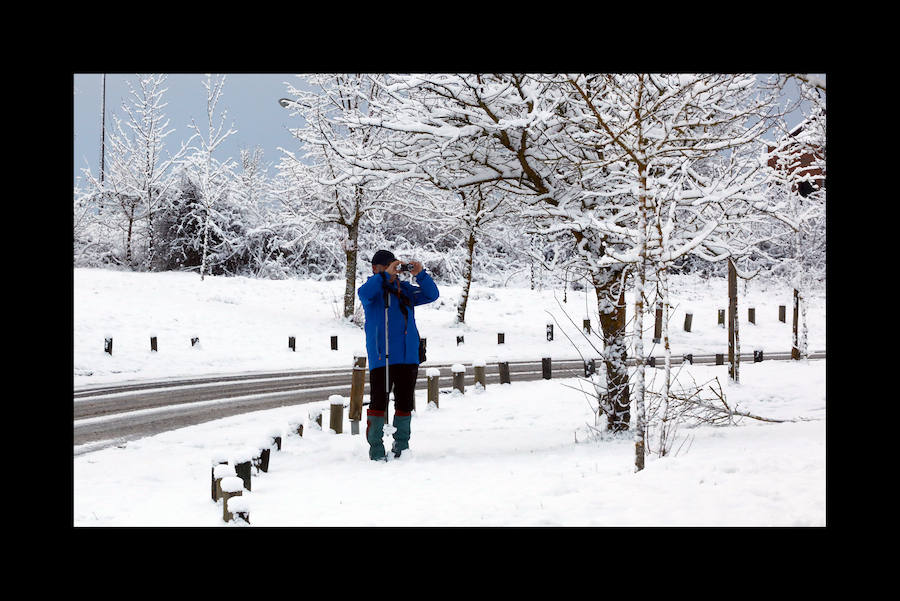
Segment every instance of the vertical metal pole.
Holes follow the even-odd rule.
[[[105,165],[105,112],[106,90],[106,75],[105,72],[102,76],[102,89],[101,112],[101,145],[100,168],[100,179],[101,187],[104,181]]]

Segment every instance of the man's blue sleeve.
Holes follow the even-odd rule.
[[[358,290],[358,296],[363,303],[370,302],[379,296],[383,291],[383,279],[381,274],[372,274],[362,286]]]
[[[419,287],[414,289],[413,298],[413,306],[430,303],[436,300],[439,296],[439,291],[435,282],[427,272],[423,270],[415,277]]]

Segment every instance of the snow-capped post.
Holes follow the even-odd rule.
[[[503,333],[498,333],[497,336],[497,341],[498,345],[500,344],[504,344],[505,342],[505,334]]]
[[[191,346],[194,347],[198,347],[199,343],[199,337],[191,337]]]
[[[784,323],[786,322],[786,306],[784,305],[779,305],[779,311],[778,316],[779,322]]]
[[[231,521],[234,517],[232,513],[229,509],[229,500],[233,498],[242,496],[243,489],[246,486],[240,477],[224,477],[220,484],[223,502],[223,521],[227,523]]]
[[[653,356],[649,356],[647,361],[647,365],[652,368],[656,368],[656,358]]]
[[[265,442],[257,451],[258,455],[254,459],[257,470],[266,473],[268,472],[271,448],[271,439]]]
[[[112,337],[105,337],[104,346],[104,352],[112,356],[113,341]]]
[[[271,441],[270,445],[275,445],[276,450],[280,451],[282,446],[282,437],[280,429],[276,430],[271,430],[269,436]]]
[[[150,341],[151,348],[151,352],[156,352],[158,351],[157,346],[157,337],[155,336],[151,336]]]
[[[465,367],[461,364],[452,364],[451,369],[453,382],[452,384],[453,388],[463,394],[465,393],[465,384],[464,380],[465,374]]]
[[[591,332],[591,328],[590,319],[583,319],[583,330],[584,334],[590,334]]]
[[[427,397],[428,399],[427,404],[433,404],[437,409],[439,406],[439,380],[440,372],[438,368],[427,368],[426,374],[427,378]]]
[[[256,450],[252,449],[245,449],[234,455],[232,459],[232,464],[238,477],[243,481],[243,485],[248,491],[251,490],[251,467]]]
[[[351,435],[359,435],[359,426],[362,416],[362,412],[365,382],[367,356],[365,350],[357,350],[354,354],[354,360],[352,376],[349,409],[349,418],[351,425]]]
[[[456,336],[456,345],[459,346],[460,344],[464,344],[464,336]]]
[[[682,362],[689,362],[692,366],[693,364],[693,354],[689,353],[688,354],[684,354],[683,357]]]
[[[498,363],[499,370],[500,374],[500,384],[511,384],[510,376],[509,365],[507,361],[503,361]]]
[[[296,341],[295,336],[289,336],[288,339],[288,346],[291,350],[295,352],[296,350]]]
[[[330,339],[331,346],[331,350],[338,350],[338,337],[333,335]]]
[[[485,369],[486,363],[483,359],[478,359],[473,362],[473,366],[474,378],[476,387],[480,384],[481,388],[486,390],[486,380]]]
[[[663,311],[661,307],[657,307],[655,311],[655,321],[653,341],[654,344],[658,344],[661,342],[662,334],[662,327]]]
[[[751,323],[755,325],[755,308],[750,307],[752,308],[748,308],[748,319],[749,323]]]
[[[552,323],[548,323],[546,326],[546,337],[547,341],[553,341],[554,337],[554,327]]]
[[[692,316],[693,316],[691,312],[687,312],[685,315],[684,324],[683,328],[685,332],[689,332],[691,331],[692,321]]]
[[[237,496],[231,497],[228,502],[228,511],[232,514],[232,519],[236,522],[240,520],[249,525],[250,524],[249,513],[250,507],[248,498],[238,494]]]
[[[596,364],[594,358],[584,362],[584,374],[585,378],[589,377],[596,373]]]
[[[725,310],[723,309],[718,309],[718,318],[717,325],[721,325],[724,329],[725,321]]]
[[[542,378],[548,380],[552,378],[552,361],[551,357],[543,357],[541,361],[542,361]]]
[[[213,466],[212,497],[213,501],[217,502],[222,496],[221,482],[223,478],[232,477],[236,477],[236,473],[234,467],[225,462]]]
[[[218,500],[216,476],[216,468],[220,465],[227,465],[227,457],[221,455],[213,457],[211,464],[211,496],[213,501]]]
[[[339,395],[332,395],[329,397],[330,411],[330,416],[329,427],[337,434],[342,434],[343,412],[343,398]]]

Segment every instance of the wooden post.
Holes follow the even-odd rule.
[[[504,361],[503,362],[499,362],[500,384],[511,384],[509,366],[508,362]]]
[[[552,378],[552,359],[549,357],[543,357],[542,360],[542,378],[548,380]]]
[[[459,346],[460,344],[464,344],[464,336],[456,336],[456,345]]]
[[[655,344],[659,344],[661,341],[662,331],[662,327],[663,311],[661,307],[656,309],[655,314],[655,321],[653,341]]]
[[[279,432],[279,434],[271,434],[271,444],[275,445],[276,450],[281,451],[282,445],[282,437]]]
[[[763,360],[763,350],[755,350],[754,353],[754,362],[762,362]]]
[[[717,325],[721,325],[724,329],[725,323],[725,310],[723,309],[719,309],[718,312],[718,318]]]
[[[554,328],[553,324],[548,323],[546,326],[546,337],[547,341],[553,341],[554,337]]]
[[[427,375],[427,397],[428,399],[427,404],[433,404],[437,409],[439,406],[439,377],[440,371],[436,368],[429,368],[426,373]]]
[[[779,316],[778,318],[781,323],[785,323],[786,321],[786,306],[784,305],[779,305]]]
[[[296,352],[296,340],[294,336],[289,336],[288,341],[288,347],[294,352]]]
[[[242,496],[244,485],[240,477],[224,477],[221,482],[221,487],[223,503],[223,521],[230,522],[233,518],[233,514],[229,510],[228,503],[231,498]]]
[[[243,481],[243,485],[248,491],[251,490],[251,473],[252,457],[246,458],[241,457],[240,460],[236,460],[234,465],[236,476]]]
[[[748,308],[748,321],[753,324],[755,325],[755,308]]]
[[[583,319],[583,331],[586,335],[591,333],[591,328],[590,319]]]
[[[112,355],[113,343],[113,338],[111,337],[106,337],[105,339],[104,346],[104,350],[107,354]]]
[[[584,362],[584,374],[586,378],[596,373],[596,364],[594,358]]]
[[[683,362],[686,361],[693,365],[693,354],[690,353],[688,354],[683,355]]]
[[[227,510],[231,515],[232,519],[238,518],[248,524],[250,523],[249,514],[249,499],[240,494],[229,498],[227,504]]]
[[[454,364],[451,368],[453,376],[453,388],[463,394],[465,393],[465,383],[464,379],[465,375],[465,367],[460,364]]]
[[[217,501],[220,495],[218,487],[218,480],[225,476],[234,476],[233,469],[228,464],[226,459],[222,457],[218,457],[212,460],[211,477],[211,496],[213,501]],[[226,466],[226,473],[218,476],[217,472],[221,466]]]
[[[337,395],[333,395],[329,398],[330,404],[330,418],[329,427],[337,434],[342,434],[343,412],[343,397]]]
[[[498,345],[500,344],[504,344],[505,342],[505,334],[503,333],[498,333],[497,336],[497,341]]]
[[[270,453],[271,450],[269,446],[265,446],[259,450],[259,455],[255,459],[255,466],[258,472],[261,471],[267,474],[269,465]]]
[[[192,347],[196,347],[199,343],[199,338],[197,337],[192,337],[191,340],[191,345]]]
[[[792,341],[791,360],[800,360],[800,355],[798,334],[799,312],[799,291],[794,288],[793,295],[793,320]]]
[[[656,368],[656,359],[653,355],[648,357],[647,365],[652,368]]]
[[[684,325],[684,330],[685,332],[689,332],[691,331],[692,321],[692,313],[687,313],[685,314]]]
[[[715,357],[715,365],[724,365],[724,354],[716,354]]]
[[[157,337],[153,335],[150,339],[151,351],[152,352],[157,352]]]
[[[296,432],[302,439],[303,435],[303,432],[304,426],[302,423],[298,423],[297,425],[296,423]]]
[[[365,382],[367,357],[363,355],[354,357],[354,362],[351,385],[349,412],[349,418],[351,422],[351,434],[359,434],[359,423],[362,418],[362,412]]]
[[[486,389],[485,361],[477,361],[473,363],[473,368],[475,384],[480,384],[483,389]]]
[[[338,337],[336,336],[331,336],[331,350],[338,350]]]

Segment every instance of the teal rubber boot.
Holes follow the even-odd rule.
[[[382,461],[386,461],[386,454],[383,439],[383,434],[385,422],[384,411],[377,411],[367,410],[367,419],[366,436],[369,446],[369,456],[371,460]]]
[[[400,457],[402,452],[409,449],[409,441],[411,434],[411,413],[396,411],[394,417],[393,424],[395,431],[393,435],[394,441],[392,447],[392,451],[395,457]]]

